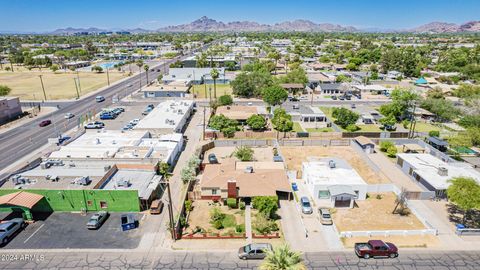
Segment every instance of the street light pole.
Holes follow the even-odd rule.
[[[79,90],[77,84],[76,78],[74,78],[74,81],[77,95],[77,99],[79,99]]]
[[[108,87],[110,85],[109,76],[109,70],[108,72],[109,69],[108,68],[106,69],[107,73],[106,71],[107,77],[107,81]]]
[[[81,93],[82,92],[81,87],[79,75],[78,69],[76,74],[77,76],[77,77],[79,92]]]
[[[42,76],[44,75],[38,75],[40,79],[43,92],[44,96],[44,99],[47,100],[47,98],[44,86]]]

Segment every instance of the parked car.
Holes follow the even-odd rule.
[[[150,104],[146,106],[152,109],[154,109],[155,108],[154,104]]]
[[[355,104],[351,104],[351,108],[354,109],[356,108],[356,105]]]
[[[40,127],[44,127],[50,125],[52,123],[51,120],[44,120],[40,122],[39,125]]]
[[[75,115],[72,113],[66,113],[64,117],[65,119],[69,119],[74,117]]]
[[[133,126],[130,122],[129,124],[127,124],[121,129],[124,130],[129,130],[133,129],[134,125]]]
[[[150,208],[150,214],[159,214],[161,213],[164,206],[164,202],[159,199],[152,201]]]
[[[16,233],[21,229],[23,229],[26,225],[23,218],[16,218],[9,220],[0,224],[0,241],[2,245],[4,245],[8,243],[13,237],[15,233]]]
[[[294,104],[292,107],[294,108],[292,109],[299,109],[300,108],[298,104]]]
[[[355,243],[354,248],[356,255],[363,258],[368,259],[372,257],[388,257],[393,258],[398,257],[398,249],[393,243],[385,242],[381,240],[370,240],[365,243]]]
[[[94,122],[90,122],[84,125],[84,128],[87,129],[100,129],[104,127],[104,123],[102,122],[96,121]]]
[[[147,107],[142,113],[142,115],[148,115],[153,109],[151,107]]]
[[[303,214],[312,214],[313,212],[313,208],[312,210],[311,204],[308,198],[304,196],[305,197],[301,197],[300,201],[301,205],[301,209]]]
[[[108,218],[109,214],[107,211],[99,211],[99,212],[92,215],[86,225],[88,229],[93,229],[95,230],[100,228],[106,220]]]
[[[208,155],[208,160],[210,164],[217,164],[218,162],[218,161],[214,153],[212,153]]]
[[[105,101],[105,98],[102,96],[98,96],[95,98],[96,102],[101,102]]]
[[[112,113],[104,113],[100,115],[100,119],[103,120],[112,120],[116,118],[116,115]]]
[[[273,250],[272,245],[268,243],[253,243],[239,248],[238,254],[239,258],[244,260],[249,259],[264,259],[266,256],[267,251],[269,251]]]
[[[137,125],[140,121],[140,119],[134,119],[129,122],[129,123],[133,125]]]
[[[339,96],[338,99],[341,100],[345,100],[345,96],[341,95],[343,96]]]
[[[331,97],[332,100],[337,100],[337,96],[333,95]]]
[[[325,208],[319,208],[319,212],[320,220],[321,224],[326,225],[333,225],[333,222],[329,209]]]
[[[296,97],[292,97],[290,101],[295,102],[299,101],[300,100]]]

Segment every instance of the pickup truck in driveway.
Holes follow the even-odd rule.
[[[372,257],[385,257],[394,258],[398,257],[398,250],[396,246],[392,243],[385,242],[381,240],[370,240],[365,243],[355,243],[354,249],[357,256],[363,258],[368,259]]]

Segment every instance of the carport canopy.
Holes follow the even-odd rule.
[[[22,191],[20,191],[0,196],[0,207],[20,208],[24,211],[26,220],[31,220],[32,216],[30,211],[38,202],[44,198],[44,196],[38,194]]]

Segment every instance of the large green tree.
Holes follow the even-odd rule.
[[[287,98],[288,96],[288,92],[282,87],[278,85],[273,85],[263,89],[262,94],[263,100],[268,104],[271,106],[274,106],[282,104]]]
[[[266,125],[266,121],[264,117],[260,115],[256,114],[251,116],[246,120],[246,123],[254,130],[260,130],[264,129]]]
[[[261,70],[256,71],[246,72],[241,72],[231,83],[232,88],[233,90],[233,94],[240,97],[260,97],[262,93],[262,89],[270,86],[274,84],[271,74]]]
[[[332,115],[335,119],[334,123],[340,126],[345,129],[347,126],[351,125],[355,125],[356,121],[360,118],[359,114],[345,108],[334,108],[332,112]]]
[[[456,177],[449,180],[450,185],[447,189],[447,193],[448,199],[464,211],[463,222],[468,218],[471,211],[473,210],[480,209],[480,186],[475,179],[467,177]]]

